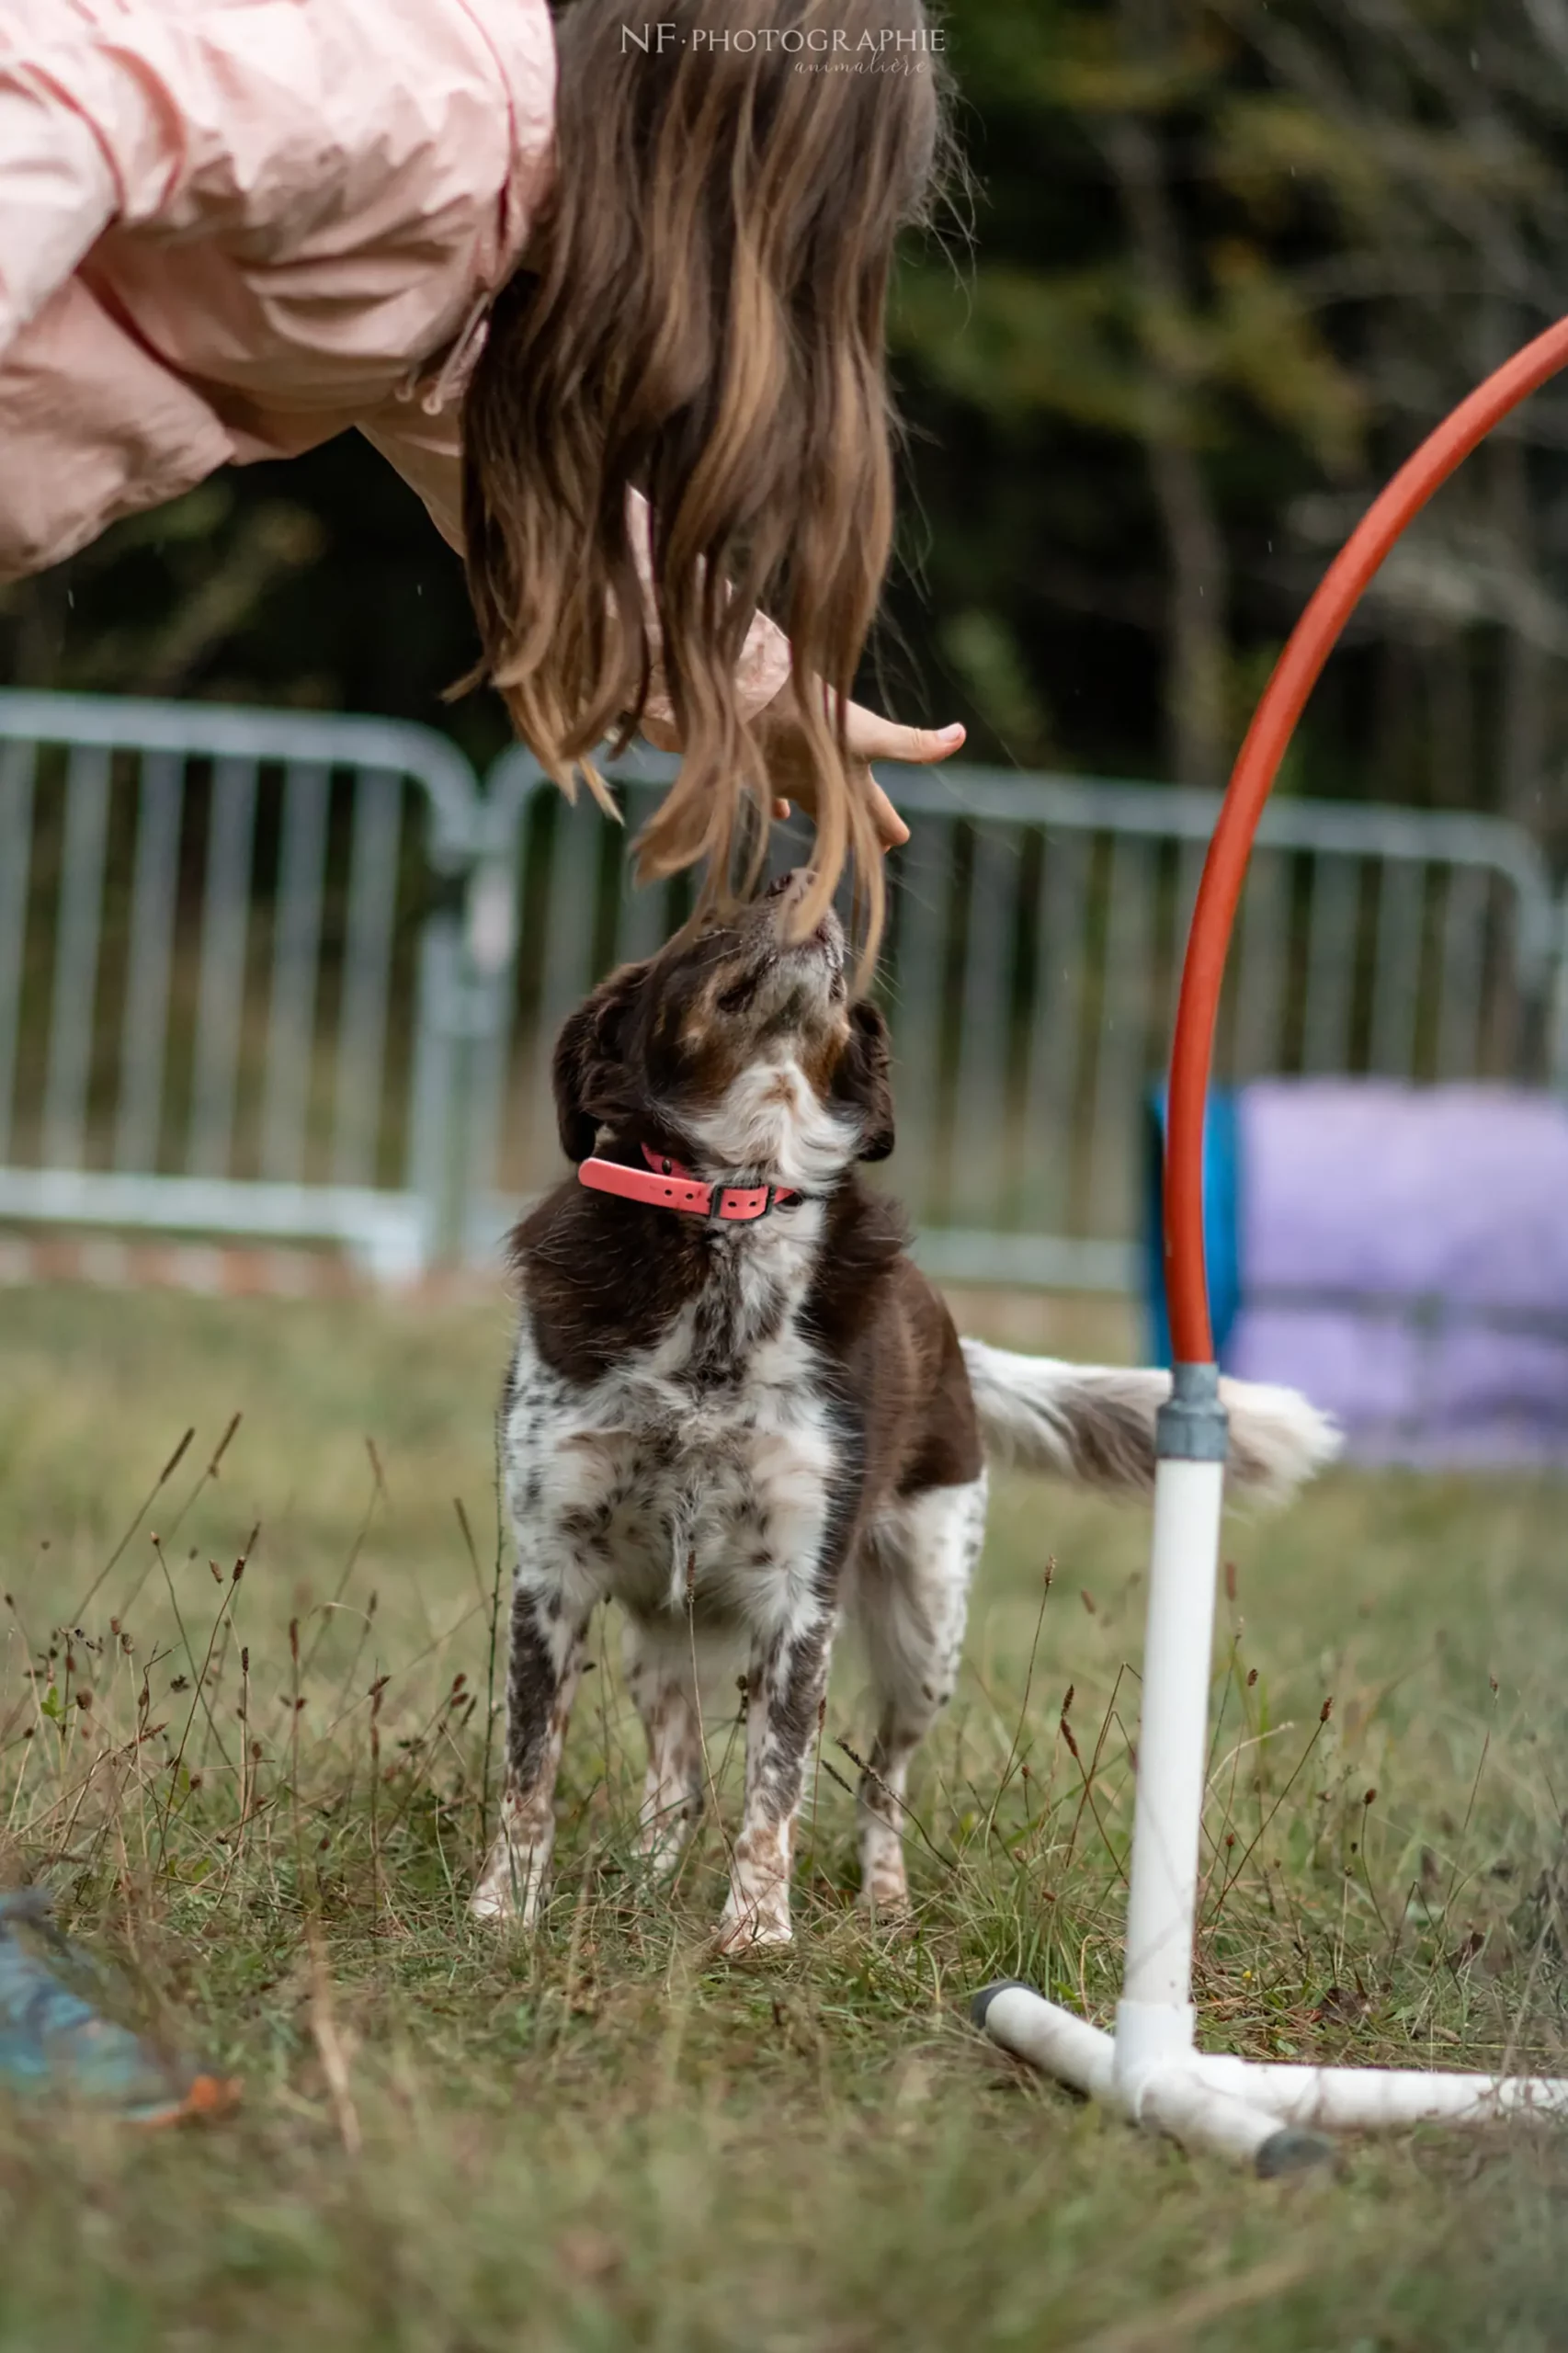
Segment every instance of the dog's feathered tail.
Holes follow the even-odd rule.
[[[1020,1467],[1115,1493],[1147,1492],[1153,1478],[1155,1415],[1171,1390],[1168,1372],[1083,1366],[1009,1352],[967,1337],[961,1341],[987,1450]],[[1221,1397],[1229,1413],[1229,1479],[1233,1487],[1267,1500],[1280,1501],[1339,1452],[1340,1435],[1334,1424],[1294,1390],[1221,1378]]]

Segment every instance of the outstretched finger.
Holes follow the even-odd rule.
[[[853,714],[850,731],[850,750],[862,759],[920,765],[933,764],[951,756],[964,744],[966,732],[960,723],[938,730],[908,727],[858,709]]]

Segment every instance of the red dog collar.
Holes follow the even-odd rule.
[[[693,1177],[680,1164],[643,1145],[646,1171],[592,1156],[579,1165],[578,1181],[586,1188],[646,1205],[671,1209],[712,1222],[748,1222],[758,1221],[774,1209],[801,1198],[795,1189],[784,1187],[720,1188]]]

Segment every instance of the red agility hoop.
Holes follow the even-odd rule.
[[[1562,320],[1496,371],[1429,437],[1375,502],[1326,574],[1290,639],[1255,715],[1233,773],[1204,867],[1186,952],[1173,1046],[1164,1204],[1165,1272],[1174,1357],[1172,1396],[1159,1418],[1122,1985],[1112,2035],[1017,1981],[998,1981],[974,1997],[973,2019],[995,2041],[1033,2065],[1187,2145],[1217,2148],[1268,2175],[1327,2161],[1332,2153],[1322,2128],[1383,2129],[1428,2120],[1469,2124],[1524,2112],[1568,2120],[1568,2080],[1257,2063],[1198,2051],[1192,1974],[1208,1747],[1208,1711],[1227,1432],[1213,1350],[1204,1262],[1201,1148],[1215,1020],[1232,928],[1258,820],[1306,699],[1365,586],[1411,518],[1494,426],[1568,361],[1568,319]]]
[[[1531,342],[1478,387],[1422,444],[1378,497],[1329,569],[1289,639],[1252,721],[1231,777],[1201,877],[1185,957],[1172,1049],[1164,1202],[1165,1269],[1174,1359],[1176,1364],[1210,1364],[1213,1352],[1203,1246],[1202,1139],[1216,1017],[1235,914],[1259,820],[1304,704],[1358,600],[1400,535],[1439,487],[1500,420],[1568,363],[1567,317]]]

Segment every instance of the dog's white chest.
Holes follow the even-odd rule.
[[[533,1357],[526,1328],[521,1339],[505,1437],[506,1485],[518,1538],[519,1574],[560,1586],[574,1608],[608,1595],[642,1617],[743,1624],[753,1632],[788,1625],[811,1596],[826,1534],[842,1439],[824,1396],[819,1362],[790,1320],[744,1349],[730,1379],[694,1384],[688,1371],[702,1340],[688,1309],[655,1348],[636,1354],[590,1386],[568,1385]]]

